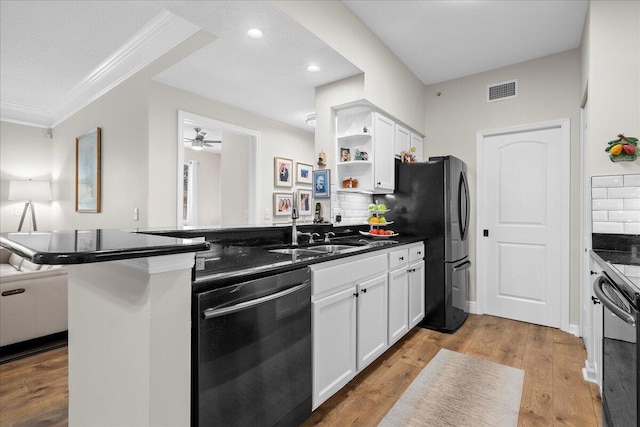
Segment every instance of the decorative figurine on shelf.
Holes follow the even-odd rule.
[[[637,152],[637,148],[638,138],[632,137],[626,137],[622,134],[618,134],[618,139],[608,142],[608,147],[604,150],[609,153],[610,160],[613,162],[626,161],[635,161],[638,155]]]
[[[355,151],[354,160],[361,160],[361,153],[358,147],[356,147]]]
[[[368,131],[366,126],[364,126],[363,131],[363,133],[367,133]]]
[[[416,148],[412,146],[409,152],[403,151],[401,153],[401,159],[402,163],[412,163],[416,162],[416,158],[415,154]]]
[[[326,155],[324,151],[321,151],[318,156],[318,163],[317,161],[318,166],[326,166],[327,164],[326,159]]]
[[[364,151],[360,151],[360,160],[364,161],[368,161],[368,153]]]

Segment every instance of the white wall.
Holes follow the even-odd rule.
[[[345,58],[364,72],[364,98],[404,123],[422,133],[425,128],[424,117],[424,103],[421,95],[424,85],[388,48],[376,35],[369,30],[355,14],[340,1],[284,1],[280,0],[273,3]],[[347,100],[354,101],[363,97]]]
[[[616,139],[617,134],[622,133],[628,136],[640,137],[640,1],[592,1],[590,5],[588,31],[583,42],[588,48],[588,68],[582,72],[588,80],[589,126],[589,153],[590,175],[618,175],[640,172],[640,159],[633,162],[610,162],[608,154],[604,150],[607,146],[607,142]]]
[[[271,216],[273,192],[286,192],[291,190],[280,191],[274,187],[273,158],[277,156],[288,158],[296,162],[314,164],[314,134],[308,132],[190,93],[151,81],[149,103],[149,155],[152,160],[149,165],[149,225],[155,227],[176,226],[176,203],[177,111],[182,110],[260,132],[258,171],[259,176],[258,201],[260,217],[264,218],[264,211],[268,210]],[[272,219],[263,219],[263,223],[270,224]],[[290,222],[289,217],[276,222]]]
[[[148,94],[148,80],[144,74],[137,74],[110,91],[57,126],[53,130],[52,172],[54,184],[53,227],[60,230],[111,228],[133,228],[146,226],[148,199]],[[102,169],[101,196],[102,211],[98,213],[75,213],[75,139],[96,127],[102,128],[101,151],[101,165]],[[140,209],[140,221],[133,221],[133,208]]]
[[[580,54],[578,48],[566,52],[438,84],[427,86],[424,93],[426,106],[425,123],[424,157],[451,154],[467,162],[471,197],[471,212],[476,212],[476,132],[481,131],[563,118],[571,118],[571,218],[577,219],[571,223],[571,323],[577,323],[579,312],[579,207],[579,158]],[[514,99],[490,103],[485,102],[486,85],[505,81],[519,78],[519,96]],[[472,263],[476,264],[476,226],[476,215],[471,215],[470,256]],[[476,282],[475,269],[471,269],[470,300],[476,300]]]
[[[52,140],[46,136],[47,129],[5,122],[0,122],[0,232],[8,232],[17,231],[20,219],[24,206],[24,201],[8,201],[9,180],[51,180],[51,170]],[[53,202],[35,202],[36,221],[39,231],[46,231],[51,230],[52,226],[51,214]],[[22,231],[29,231],[30,216],[27,216]],[[17,208],[19,215],[13,214]]]

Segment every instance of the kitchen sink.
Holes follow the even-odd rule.
[[[287,254],[301,256],[316,256],[324,254],[336,254],[359,251],[363,249],[367,249],[367,245],[357,244],[319,244],[315,245],[302,247],[291,247],[271,249],[268,251],[275,253]]]
[[[272,249],[268,252],[293,255],[304,256],[317,256],[325,252],[317,251],[304,248],[281,248],[277,249]]]
[[[355,245],[333,244],[325,244],[323,245],[316,245],[309,247],[309,250],[318,251],[326,253],[340,253],[360,250],[367,248],[362,245]]]

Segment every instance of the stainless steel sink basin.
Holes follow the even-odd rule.
[[[269,252],[285,254],[303,256],[317,256],[325,252],[311,250],[302,248],[282,248],[276,249],[269,250]]]
[[[324,245],[316,245],[308,248],[309,250],[320,251],[327,253],[341,253],[347,251],[352,251],[366,248],[363,246],[344,245],[338,244],[326,244]]]

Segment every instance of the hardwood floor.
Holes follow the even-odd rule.
[[[601,404],[597,386],[583,381],[581,372],[586,356],[582,339],[554,329],[490,316],[471,315],[461,329],[452,335],[419,328],[414,329],[340,391],[318,408],[304,425],[347,426],[375,426],[391,408],[414,379],[441,347],[525,370],[525,378],[518,426],[601,426]],[[0,365],[0,426],[58,426],[67,424],[67,350],[63,348],[5,364]]]

